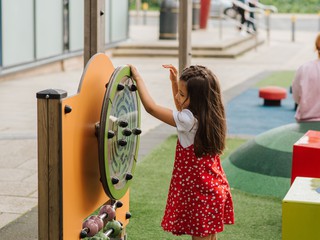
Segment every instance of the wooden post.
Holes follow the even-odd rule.
[[[62,197],[61,186],[62,182],[61,171],[61,132],[58,130],[61,129],[61,108],[60,99],[61,99],[67,96],[67,92],[60,90],[49,89],[37,93],[38,137],[38,240],[57,240],[62,239],[61,235],[62,231],[62,203]]]
[[[192,0],[180,0],[179,7],[179,72],[181,73],[183,69],[191,64],[191,54],[192,56],[191,49],[192,51],[191,42],[192,19]]]
[[[105,47],[105,0],[85,0],[84,3],[84,67],[91,57],[95,54],[99,52],[104,53]]]

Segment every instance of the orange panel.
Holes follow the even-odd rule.
[[[69,240],[78,239],[82,227],[82,223],[84,219],[102,205],[109,200],[103,189],[100,179],[98,152],[98,141],[95,135],[95,124],[100,121],[100,114],[104,95],[106,90],[105,86],[109,79],[115,68],[107,56],[103,54],[96,54],[91,58],[86,67],[79,85],[78,94],[62,100],[62,185],[63,197],[62,201],[63,205],[63,239]],[[118,211],[122,214],[129,210],[129,191],[121,200],[124,206]],[[117,219],[121,219],[124,226],[129,222],[117,213]],[[64,109],[67,104],[73,110],[69,113],[64,113]]]

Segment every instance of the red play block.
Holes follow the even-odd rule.
[[[273,86],[268,86],[259,89],[259,97],[264,99],[273,100],[278,100],[285,99],[287,94],[286,89],[281,87]]]
[[[307,177],[320,178],[320,132],[318,131],[309,130],[306,134],[295,143],[293,147],[292,172],[291,179],[291,185],[294,180],[297,176],[303,177]]]
[[[269,106],[280,106],[281,104],[281,100],[286,98],[287,94],[287,92],[285,88],[274,86],[268,86],[259,89],[259,97],[264,99],[264,105]]]

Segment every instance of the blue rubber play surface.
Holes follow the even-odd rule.
[[[287,91],[287,98],[281,101],[281,106],[263,106],[263,99],[259,98],[259,88],[250,88],[234,98],[227,103],[226,110],[227,124],[228,130],[228,134],[235,135],[257,135],[271,129],[287,124],[295,122],[294,102],[291,94]]]

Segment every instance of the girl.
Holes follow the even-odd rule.
[[[201,239],[210,240],[216,240],[218,232],[223,231],[224,224],[234,224],[234,218],[233,205],[229,186],[220,162],[219,156],[225,148],[226,126],[224,108],[222,103],[220,87],[216,76],[207,68],[199,65],[191,66],[183,70],[178,82],[177,69],[171,65],[162,65],[170,71],[170,77],[174,99],[177,110],[171,110],[156,104],[147,90],[142,78],[135,67],[130,65],[132,76],[135,80],[141,100],[147,112],[162,121],[177,128],[178,136],[174,167],[164,216],[161,224],[164,230],[171,232],[175,235],[189,234],[193,240]]]

